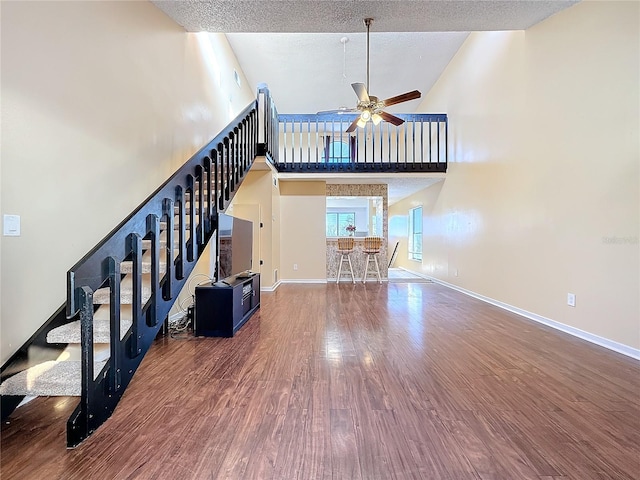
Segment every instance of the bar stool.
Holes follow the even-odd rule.
[[[343,237],[337,239],[338,245],[338,252],[341,256],[340,257],[339,267],[336,280],[336,284],[340,282],[342,266],[345,259],[348,263],[350,272],[351,273],[352,281],[355,285],[355,279],[354,275],[351,261],[350,257],[350,253],[353,252],[355,243],[354,238],[350,237]]]
[[[382,283],[378,264],[377,255],[380,251],[382,243],[382,237],[365,237],[363,247],[363,253],[367,256],[365,262],[365,268],[362,282],[365,283],[367,279],[369,264],[373,259],[375,267],[378,280],[379,283]],[[373,271],[370,273],[374,273]]]

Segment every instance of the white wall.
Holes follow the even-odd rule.
[[[4,362],[37,330],[66,299],[66,271],[194,153],[229,123],[254,97],[224,36],[188,34],[150,2],[2,2],[2,69],[1,76],[2,119],[1,212],[22,216],[22,236],[1,238],[0,362]],[[242,77],[242,89],[233,83],[233,67]]]
[[[639,257],[639,64],[640,54],[638,2],[582,2],[523,32],[472,33],[420,106],[420,111],[443,111],[449,113],[450,165],[446,180],[391,207],[391,222],[400,221],[416,203],[424,205],[424,260],[418,269],[403,257],[398,260],[406,266],[466,289],[635,349],[640,348]],[[576,308],[566,306],[568,292],[576,294]]]

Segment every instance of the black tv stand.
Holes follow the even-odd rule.
[[[235,276],[235,279],[238,280],[243,280],[252,278],[256,275],[258,275],[255,273],[243,273]]]
[[[203,336],[232,337],[246,322],[260,306],[260,276],[257,272],[253,274],[242,274],[226,278],[214,284],[197,286],[195,290],[195,312],[194,331],[196,336]]]

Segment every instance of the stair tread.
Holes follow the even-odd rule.
[[[133,275],[126,275],[122,280],[120,284],[120,300],[121,304],[132,304],[133,284]],[[110,287],[105,287],[95,290],[93,297],[93,304],[110,304]],[[148,301],[151,296],[151,275],[148,273],[142,273],[142,303],[143,305]]]
[[[142,240],[142,247],[144,250],[148,250],[152,248],[151,240]],[[179,247],[179,242],[177,234],[174,239],[174,251],[178,253],[175,253],[174,256],[178,256],[176,255],[180,252],[176,249]],[[166,238],[160,238],[160,248],[165,248],[166,246]]]
[[[160,222],[160,227],[162,231],[166,230],[167,228],[167,222],[163,221]],[[176,220],[174,223],[174,230],[178,230],[179,228],[179,222],[176,218]],[[191,224],[189,220],[185,221],[185,229],[189,229]]]
[[[142,255],[142,273],[151,273],[151,252],[149,249]],[[123,261],[120,265],[121,273],[125,274],[132,273],[133,269],[133,261]],[[166,270],[166,262],[161,249],[161,255],[159,261],[160,273],[164,273]]]
[[[53,360],[41,363],[17,374],[5,380],[0,386],[0,395],[8,395],[49,396],[81,396],[81,361],[57,361]],[[95,372],[101,370],[107,362],[104,361],[94,363]]]
[[[48,343],[81,343],[81,329],[80,320],[75,321],[65,324],[48,332],[47,339]],[[94,330],[93,328],[94,343],[110,343],[110,310],[108,305],[101,305],[94,313]],[[122,304],[120,309],[121,323],[121,337],[128,331],[132,324],[132,316],[131,305]]]

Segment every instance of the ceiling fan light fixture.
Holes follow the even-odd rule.
[[[364,22],[366,29],[366,84],[358,82],[350,84],[358,98],[358,102],[355,109],[345,110],[352,112],[360,112],[360,116],[356,117],[347,128],[344,132],[349,133],[353,132],[359,127],[364,129],[370,120],[375,126],[379,125],[382,121],[388,122],[396,126],[403,124],[405,120],[382,110],[386,107],[417,99],[421,97],[421,93],[417,90],[415,90],[382,100],[375,96],[369,94],[370,60],[370,29],[373,19],[365,17]],[[344,46],[348,40],[347,36],[340,39]],[[334,111],[318,112],[321,113],[340,113],[341,110]],[[345,78],[346,62],[343,66],[343,79]]]

